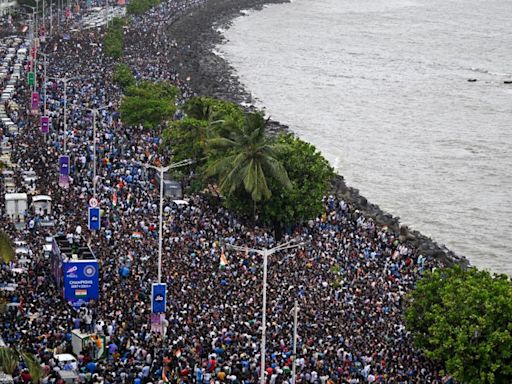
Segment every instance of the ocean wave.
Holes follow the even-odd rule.
[[[496,72],[481,68],[475,67],[470,67],[469,70],[473,72],[479,73],[492,75],[493,76],[508,77],[512,76],[512,74],[510,73]],[[469,68],[464,68],[467,69]]]

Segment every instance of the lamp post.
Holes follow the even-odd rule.
[[[296,299],[294,302],[293,316],[294,314],[293,333],[293,350],[292,371],[292,384],[296,384],[296,373],[297,343],[297,331],[298,309],[298,304]]]
[[[163,226],[163,207],[164,177],[164,173],[170,170],[192,164],[195,162],[190,159],[186,159],[169,165],[164,167],[159,167],[148,164],[142,164],[142,166],[156,170],[160,175],[160,197],[159,220],[159,236],[158,271],[158,283],[161,283],[162,256],[162,248]]]
[[[64,110],[63,114],[64,120],[64,154],[68,153],[67,152],[67,84],[68,82],[73,80],[80,79],[80,77],[67,77],[63,78],[53,77],[49,77],[48,79],[56,80],[62,82],[64,85]]]
[[[262,327],[261,350],[260,377],[260,384],[265,384],[265,372],[266,350],[266,300],[267,278],[267,271],[268,257],[277,252],[298,247],[304,244],[303,243],[293,244],[293,240],[286,243],[282,244],[270,249],[259,249],[249,248],[233,245],[226,245],[230,248],[239,251],[251,251],[263,256],[263,292],[262,315]]]
[[[103,107],[94,108],[90,108],[91,111],[93,115],[93,197],[96,197],[96,183],[97,167],[96,146],[96,118],[99,111],[111,107],[109,106],[101,106]]]
[[[44,78],[43,97],[43,104],[44,106],[43,111],[43,115],[46,116],[47,98],[46,96],[47,92],[47,63],[48,65],[47,56],[49,55],[48,53],[40,52],[44,59]]]
[[[33,92],[37,91],[36,90],[37,76],[37,54],[35,42],[39,41],[34,38],[38,36],[37,25],[37,8],[30,6],[26,4],[22,4],[22,6],[32,9],[31,27],[30,40],[31,44],[31,49],[34,49],[34,54],[32,58],[33,60],[33,69],[34,77]],[[29,53],[32,55],[32,52]]]
[[[36,4],[36,22],[35,20],[36,31],[37,35],[35,36],[39,37],[38,20],[37,21],[38,13],[38,5],[40,0],[35,0]]]
[[[46,140],[46,132],[43,128],[43,121],[46,121],[47,127],[46,129],[48,129],[48,124],[49,118],[47,114],[47,66],[48,62],[47,57],[49,54],[42,52],[39,53],[44,57],[44,72],[43,93],[43,116],[41,119],[41,130],[43,131],[44,137],[45,142]]]

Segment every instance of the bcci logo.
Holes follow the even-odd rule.
[[[96,272],[96,268],[92,265],[87,265],[86,267],[85,265],[83,272],[86,277],[90,277],[94,276]]]

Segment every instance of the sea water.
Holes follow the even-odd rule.
[[[235,67],[242,82],[256,101],[272,118],[289,125],[296,134],[317,146],[336,169],[369,200],[401,218],[401,222],[430,236],[459,254],[467,256],[472,264],[498,272],[512,273],[512,86],[503,83],[512,79],[512,0],[433,0],[423,1],[401,0],[295,0],[288,4],[272,5],[237,19],[225,34],[226,43],[218,48]]]

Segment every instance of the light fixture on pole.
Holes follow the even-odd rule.
[[[251,251],[263,256],[263,293],[262,316],[262,327],[261,350],[260,377],[260,383],[265,384],[265,372],[266,350],[266,299],[267,277],[267,271],[268,257],[277,252],[299,247],[303,245],[303,243],[293,244],[294,240],[289,241],[289,242],[282,244],[270,249],[257,249],[227,244],[227,247],[234,250],[241,251]]]
[[[163,226],[163,212],[164,178],[164,174],[170,170],[185,166],[190,165],[194,163],[194,161],[190,159],[183,160],[164,167],[159,167],[148,164],[140,164],[146,168],[151,168],[159,172],[160,178],[160,198],[159,221],[159,236],[158,271],[158,283],[161,283],[162,256],[162,248]]]

